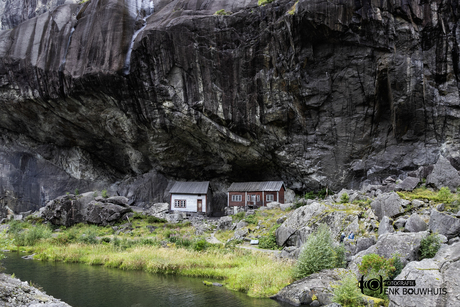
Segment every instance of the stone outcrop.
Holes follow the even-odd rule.
[[[220,218],[217,223],[217,230],[228,230],[233,229],[233,221],[231,216],[226,216]]]
[[[418,214],[414,213],[408,218],[405,224],[405,230],[409,232],[416,232],[423,231],[427,230],[428,226],[426,223]]]
[[[17,26],[21,23],[27,20],[48,12],[65,3],[69,4],[72,3],[77,4],[79,1],[74,0],[27,0],[29,1],[21,0],[6,0],[0,2],[0,30],[4,30],[11,29]]]
[[[460,176],[458,172],[451,164],[449,160],[442,156],[440,156],[431,173],[427,178],[427,184],[430,184],[439,189],[443,187],[449,187],[451,191],[455,191],[460,185]]]
[[[109,202],[109,198],[98,197],[92,192],[91,192],[80,195],[75,195],[71,194],[59,197],[49,202],[41,211],[41,215],[45,221],[48,221],[55,225],[71,226],[78,223],[87,223],[105,226],[116,222],[123,218],[124,214],[133,211],[126,205],[122,206]],[[123,202],[127,203],[127,199],[121,198],[115,198],[117,202]]]
[[[416,280],[416,286],[411,288],[419,294],[407,295],[403,295],[403,290],[400,288],[399,295],[393,294],[389,294],[389,307],[401,307],[410,306],[425,307],[458,306],[458,293],[460,293],[460,275],[458,272],[460,265],[460,243],[456,243],[450,246],[446,246],[440,249],[434,258],[429,259],[425,259],[419,262],[410,262],[395,279],[400,280]],[[432,293],[419,293],[425,289],[430,289]]]
[[[378,218],[380,220],[385,216],[392,218],[401,214],[404,212],[404,207],[410,202],[400,198],[399,195],[394,192],[390,193],[386,193],[379,195],[376,199],[371,202],[371,207],[375,214]]]
[[[293,236],[299,237],[305,233],[310,231],[311,229],[308,225],[312,218],[317,216],[321,214],[326,208],[325,206],[317,202],[315,202],[310,205],[303,206],[295,210],[283,223],[276,231],[276,241],[279,246],[284,246],[289,239]],[[301,238],[295,240],[294,244],[287,244],[290,245],[299,245],[296,241],[302,241]]]
[[[384,234],[387,233],[393,233],[394,231],[393,224],[392,226],[392,221],[386,216],[384,216],[380,222],[378,230],[378,233],[379,237]]]
[[[356,254],[349,266],[347,267],[358,274],[357,264],[360,264],[364,255],[375,253],[386,258],[390,258],[397,254],[404,264],[418,259],[418,253],[420,245],[420,241],[429,233],[425,232],[419,232],[417,233],[388,233],[381,235],[378,239],[376,244]]]
[[[158,217],[159,218],[164,218],[165,214],[168,213],[170,205],[167,203],[156,203],[152,205],[146,210],[146,214]]]
[[[0,274],[0,306],[17,307],[26,307],[24,306],[33,307],[71,307],[71,306],[43,292],[36,288],[31,286],[26,282],[22,282],[18,279],[6,274]]]
[[[338,240],[342,231],[345,231],[347,234],[352,231],[356,233],[359,229],[357,211],[348,212],[344,206],[340,205],[331,205],[329,209],[323,204],[316,202],[314,202],[309,205],[304,206],[297,209],[289,215],[287,219],[280,226],[275,233],[278,246],[292,246],[299,247],[307,241],[309,235],[317,229],[320,224],[325,224],[330,228],[332,236]]]
[[[324,270],[320,272],[312,274],[287,286],[281,290],[275,295],[270,298],[289,303],[295,306],[308,305],[313,302],[315,296],[319,304],[316,306],[321,306],[332,303],[332,289],[331,285],[337,284],[340,279],[340,274],[346,271],[342,269],[331,269],[327,270]]]
[[[416,177],[411,177],[407,176],[402,182],[396,184],[395,189],[397,191],[402,191],[400,190],[407,191],[411,191],[415,189],[420,182],[420,179]]]
[[[429,228],[432,232],[436,232],[440,234],[444,235],[449,239],[460,235],[460,219],[456,217],[449,215],[445,213],[438,212],[437,210],[432,210],[431,212],[429,224]]]
[[[134,194],[140,203],[163,202],[169,179],[213,180],[219,205],[225,204],[224,182],[282,178],[294,190],[357,188],[364,179],[379,184],[390,175],[402,175],[437,162],[442,153],[455,169],[460,165],[459,146],[458,80],[459,44],[457,35],[459,7],[453,4],[397,1],[387,2],[280,0],[260,7],[255,0],[201,2],[194,0],[151,1],[92,0],[82,4],[66,1],[34,1],[7,0],[0,3],[2,27],[12,29],[0,32],[0,127],[3,135],[0,139],[1,197],[21,207],[18,212],[33,209],[68,191],[110,188],[131,199]],[[214,15],[219,9],[230,13],[224,16]]]

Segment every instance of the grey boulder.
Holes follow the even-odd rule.
[[[449,187],[451,191],[455,191],[458,186],[460,186],[460,177],[457,170],[452,166],[449,160],[442,156],[440,156],[437,162],[434,166],[433,171],[428,175],[426,183],[432,185],[439,189],[443,187]]]
[[[362,251],[367,249],[377,243],[375,237],[371,236],[372,237],[361,237],[356,240],[356,248],[355,253],[358,253]]]
[[[93,191],[79,195],[70,194],[59,197],[49,202],[41,211],[41,216],[44,220],[56,225],[71,226],[78,223],[88,223],[105,226],[114,223],[122,218],[125,213],[131,212],[131,209],[126,207],[106,202],[96,202]]]
[[[310,220],[314,217],[320,215],[326,208],[325,206],[317,202],[315,202],[310,205],[303,206],[295,210],[284,222],[276,231],[276,241],[279,246],[284,246],[287,240],[298,231],[305,228]]]
[[[387,233],[393,233],[394,231],[394,229],[390,220],[387,216],[384,216],[380,222],[378,230],[378,233],[379,237],[384,234]]]
[[[361,263],[363,255],[372,254],[372,253],[377,254],[386,258],[390,258],[398,254],[403,263],[407,263],[418,259],[418,254],[421,240],[428,234],[427,232],[407,233],[398,232],[400,233],[387,233],[380,236],[376,244],[363,251],[357,253],[350,263],[349,268],[358,275],[358,270],[357,266]]]
[[[416,286],[411,288],[416,293],[411,295],[403,295],[403,289],[400,288],[399,295],[389,294],[389,307],[404,307],[408,306],[427,307],[452,307],[459,306],[460,280],[460,276],[459,272],[460,268],[460,243],[455,243],[440,249],[434,258],[424,260],[417,262],[410,262],[395,279],[398,280],[416,280]],[[429,288],[433,293],[420,294],[420,292],[426,291]]]
[[[390,193],[385,193],[381,194],[371,203],[371,207],[375,214],[378,218],[380,220],[385,216],[392,218],[399,215],[404,212],[403,206],[404,208],[409,202],[400,198],[398,194],[394,192]]]
[[[130,206],[129,205],[129,201],[127,197],[121,196],[113,196],[108,198],[107,198],[105,202],[110,203],[121,206],[126,207]]]
[[[423,231],[427,230],[428,227],[425,221],[417,214],[412,214],[406,222],[405,226],[405,230],[409,232],[416,232]]]
[[[308,305],[313,302],[313,295],[315,295],[320,306],[332,303],[332,285],[338,283],[341,274],[346,271],[343,269],[330,269],[326,270],[323,270],[317,273],[312,274],[287,286],[282,289],[275,295],[270,298],[285,302],[295,306]]]
[[[151,205],[149,209],[145,212],[149,215],[160,217],[164,217],[162,216],[169,211],[169,204],[167,203],[156,203],[152,205]]]
[[[217,223],[217,229],[220,230],[228,230],[233,228],[233,221],[231,216],[224,216],[219,219]]]
[[[400,190],[407,191],[411,191],[415,189],[420,182],[420,179],[416,177],[406,177],[403,181],[397,184],[396,185],[395,190],[398,191],[402,191]]]
[[[407,219],[402,217],[400,218],[399,218],[395,221],[393,225],[395,225],[393,226],[397,228],[395,229],[399,229],[404,228],[407,221]]]
[[[429,228],[432,232],[436,232],[444,235],[449,239],[460,235],[460,219],[449,215],[445,213],[438,212],[437,210],[432,210],[431,212],[429,224]]]

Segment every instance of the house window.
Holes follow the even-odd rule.
[[[242,200],[242,195],[232,195],[232,201],[237,202],[241,202]]]
[[[274,195],[270,194],[267,194],[266,196],[266,200],[267,202],[275,200],[274,199]]]
[[[254,194],[250,195],[251,199],[250,197],[251,201],[260,201],[260,195],[255,195]]]
[[[177,208],[185,208],[186,206],[186,200],[182,200],[176,199],[174,202],[174,207]]]

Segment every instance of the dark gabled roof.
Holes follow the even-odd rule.
[[[176,181],[172,188],[171,187],[170,193],[193,194],[206,194],[208,191],[209,185],[209,181],[201,182],[182,182]]]
[[[267,191],[279,191],[284,184],[283,181],[267,181],[263,182],[246,182],[232,183],[228,190],[230,192],[246,192]]]

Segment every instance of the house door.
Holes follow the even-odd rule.
[[[199,199],[197,201],[197,212],[202,212],[202,201],[203,200]]]

